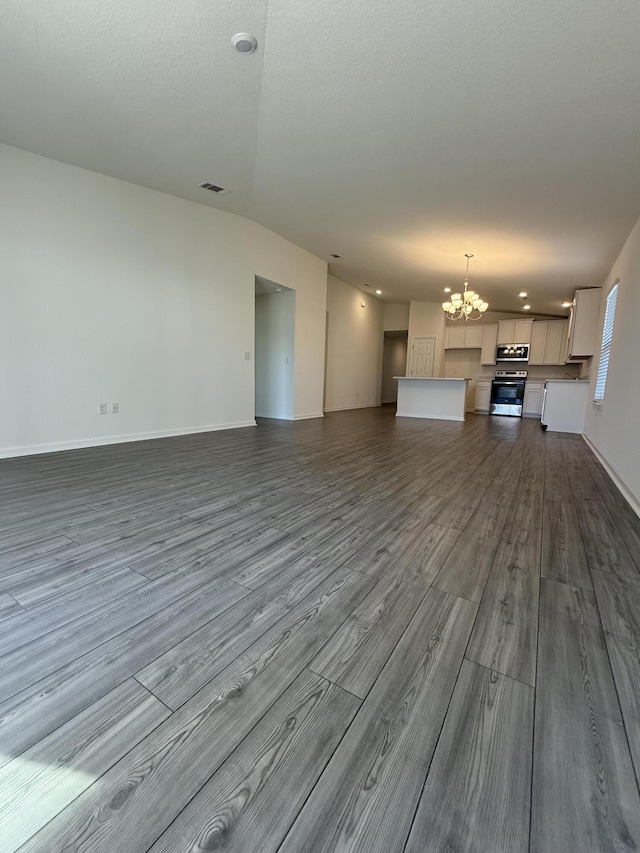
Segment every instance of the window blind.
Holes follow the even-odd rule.
[[[604,399],[605,390],[613,333],[613,329],[616,309],[618,288],[618,282],[612,288],[607,297],[600,358],[598,369],[594,400],[599,401]]]

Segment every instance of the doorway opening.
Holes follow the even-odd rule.
[[[384,331],[382,373],[381,396],[381,404],[397,403],[397,381],[392,377],[405,375],[406,371],[408,336],[407,330]]]
[[[255,417],[294,420],[295,298],[295,290],[256,275],[255,283]]]

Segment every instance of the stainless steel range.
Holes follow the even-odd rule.
[[[516,417],[522,417],[523,405],[527,371],[523,370],[497,370],[492,383],[491,392],[490,413],[496,415],[504,415]]]

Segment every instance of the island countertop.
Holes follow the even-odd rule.
[[[393,379],[400,380],[423,381],[432,382],[436,381],[453,382],[464,382],[471,381],[467,378],[461,377],[430,377],[408,376],[394,376]]]

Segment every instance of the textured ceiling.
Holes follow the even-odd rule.
[[[444,285],[460,287],[466,252],[473,252],[470,283],[497,309],[514,310],[524,289],[535,312],[562,313],[560,305],[579,286],[599,286],[640,212],[640,4],[635,0],[536,0],[523,4],[507,0],[362,0],[346,3],[342,0],[134,0],[4,0],[0,44],[0,140],[57,159],[249,217],[324,258],[340,254],[330,271],[348,282],[382,287],[384,299],[441,299]],[[260,45],[256,53],[245,57],[232,50],[229,37],[240,30],[254,33]],[[233,190],[221,198],[196,187],[207,180]]]

